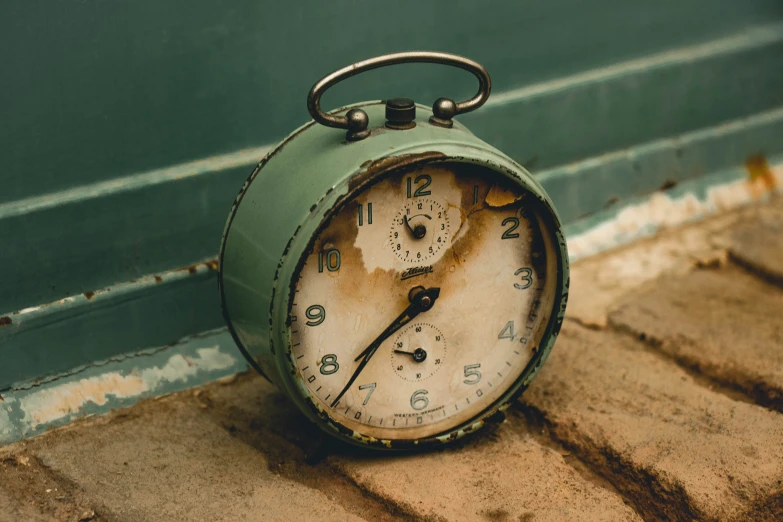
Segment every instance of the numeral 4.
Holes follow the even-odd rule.
[[[508,339],[513,342],[514,338],[516,337],[514,327],[514,321],[508,321],[498,335],[498,339]]]

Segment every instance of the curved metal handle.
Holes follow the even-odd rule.
[[[478,93],[471,99],[457,103],[447,98],[439,98],[433,105],[433,116],[429,119],[432,124],[450,128],[453,124],[451,119],[454,115],[470,112],[482,106],[488,99],[491,89],[491,80],[486,70],[476,62],[460,56],[446,53],[413,51],[385,55],[358,62],[338,70],[319,80],[311,89],[307,101],[308,111],[316,122],[326,126],[347,129],[347,138],[351,141],[363,139],[369,135],[367,128],[369,121],[367,114],[360,109],[352,109],[344,116],[335,115],[324,112],[320,106],[320,98],[328,88],[343,80],[363,72],[382,67],[405,63],[434,63],[454,66],[470,72],[475,75],[479,82]]]

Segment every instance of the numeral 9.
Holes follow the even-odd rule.
[[[313,305],[308,307],[306,311],[306,317],[310,320],[306,322],[306,325],[311,326],[316,326],[321,324],[325,319],[325,310],[323,306],[319,305]]]

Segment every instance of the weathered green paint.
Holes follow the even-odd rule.
[[[681,183],[701,178],[734,166],[743,165],[748,157],[756,155],[772,156],[783,150],[783,107],[774,110],[689,133],[656,141],[541,172],[537,178],[553,197],[564,223],[575,223],[585,218],[599,214],[610,207],[616,208],[660,190],[666,190]]]
[[[135,352],[149,347],[172,344],[189,335],[222,326],[214,276],[217,261],[213,260],[84,294],[79,294],[51,303],[21,310],[17,313],[5,316],[10,323],[0,328],[0,390],[22,386],[28,381],[39,381],[69,373],[96,361]]]
[[[3,279],[4,292],[0,293],[0,313],[10,312],[184,265],[215,255],[226,212],[235,195],[235,188],[263,155],[265,135],[260,133],[253,149],[211,156],[209,147],[196,152],[201,159],[62,190],[39,176],[27,176],[48,193],[0,205],[0,273],[14,275]],[[612,150],[666,137],[671,139],[697,127],[719,125],[783,106],[783,69],[779,65],[783,51],[783,25],[760,27],[713,42],[519,88],[504,88],[493,68],[495,93],[485,108],[461,118],[478,136],[523,164],[532,163],[534,170],[592,157]],[[594,199],[602,205],[625,187],[634,187],[634,196],[659,187],[660,172],[651,169],[603,179],[599,186],[591,180],[589,192],[562,182],[546,188],[558,207],[579,208],[578,217],[597,210]],[[744,161],[744,155],[780,151],[777,127],[771,133],[728,158],[717,147],[715,157],[728,161],[719,168]],[[715,168],[714,162],[707,165],[693,164],[666,179],[672,181]],[[305,88],[324,70],[319,64],[304,82],[296,111],[304,111]],[[413,70],[423,82],[432,80],[430,69],[447,75],[450,68],[433,66]],[[372,97],[409,92],[392,84],[376,87]],[[277,133],[286,132],[285,119],[276,119],[258,118]],[[470,95],[475,88],[469,75],[459,75],[455,81],[469,83]],[[62,177],[72,180],[79,177],[63,172]],[[450,90],[446,86],[432,99]]]
[[[430,124],[428,118],[432,113],[426,106],[418,105],[416,125],[413,129],[395,131],[384,128],[384,104],[378,101],[357,105],[369,115],[371,136],[361,141],[346,142],[344,130],[330,128],[310,122],[293,133],[265,158],[243,186],[227,222],[219,259],[219,281],[224,316],[238,344],[250,363],[286,392],[305,415],[330,434],[356,444],[366,444],[379,449],[407,449],[454,440],[479,428],[484,420],[503,408],[529,385],[551,351],[564,317],[569,285],[568,255],[559,220],[549,197],[541,186],[522,166],[477,138],[458,122],[448,129]],[[435,164],[439,162],[464,162],[483,166],[514,182],[540,200],[544,209],[545,228],[553,233],[557,269],[552,314],[537,350],[516,382],[494,403],[476,417],[435,437],[420,440],[379,441],[358,432],[349,432],[313,401],[302,380],[293,376],[297,370],[292,357],[289,321],[293,290],[292,283],[318,229],[338,204],[378,176],[412,165]]]
[[[4,88],[0,90],[0,163],[3,168],[0,213],[0,386],[70,373],[93,361],[170,343],[184,335],[219,326],[213,271],[152,285],[127,282],[215,256],[226,213],[239,186],[270,144],[306,118],[305,91],[317,76],[358,58],[404,49],[429,48],[459,53],[481,61],[493,72],[494,96],[482,110],[461,118],[476,134],[523,164],[532,164],[563,218],[569,235],[576,238],[617,217],[627,205],[644,203],[661,187],[679,183],[666,194],[698,192],[724,179],[741,179],[745,157],[758,153],[777,159],[783,142],[782,4],[777,0],[700,0],[648,3],[612,1],[482,5],[475,2],[403,2],[418,15],[403,27],[378,28],[378,5],[338,3],[326,11],[314,3],[269,6],[244,0],[227,7],[200,3],[146,2],[112,6],[93,0],[69,6],[36,0],[0,5],[0,43]],[[328,93],[325,108],[354,100],[404,95],[426,103],[441,95],[473,94],[473,79],[443,67],[417,65],[371,72]],[[44,304],[46,309],[17,322],[13,313]],[[106,287],[114,298],[86,299],[77,296]],[[447,30],[428,30],[444,5]],[[333,31],[349,25],[359,27],[359,33]]]
[[[719,40],[688,48],[676,50],[509,91],[493,98],[481,111],[466,115],[460,120],[481,138],[519,161],[536,160],[536,169],[549,168],[655,140],[670,137],[783,106],[783,42],[783,23],[761,27]]]
[[[131,406],[141,399],[179,391],[246,370],[246,362],[236,351],[233,341],[224,328],[197,336],[183,339],[175,345],[146,350],[108,360],[94,361],[88,366],[57,379],[51,379],[43,383],[32,383],[2,392],[0,403],[0,446],[40,434],[48,429],[66,424],[80,417],[103,414],[113,409]]]
[[[146,0],[120,3],[91,0],[75,3],[31,0],[1,3],[0,12],[0,53],[2,64],[0,147],[5,179],[0,201],[7,201],[176,164],[277,140],[308,118],[302,100],[316,76],[362,58],[408,49],[441,50],[472,57],[492,71],[497,92],[724,36],[760,24],[783,20],[783,7],[778,0],[690,0],[650,2],[620,0],[536,2],[415,1],[403,0],[391,6],[343,0],[330,3],[328,9],[315,0],[273,3],[239,0],[228,5],[209,2]],[[469,77],[435,68],[415,67],[376,72],[339,90],[325,102],[332,106],[398,94],[429,103],[438,97],[467,95],[474,89]]]
[[[748,171],[745,165],[725,169],[692,179],[672,187],[640,197],[627,198],[622,205],[615,205],[564,226],[572,262],[648,237],[667,227],[677,226],[704,218],[708,216],[766,200],[776,194],[783,193],[783,155],[779,154],[767,160],[772,167],[769,179],[750,180]]]
[[[245,361],[238,356],[235,343],[226,330],[219,330],[196,338],[184,339],[174,345],[134,352],[127,349],[127,345],[113,340],[110,345],[115,352],[109,360],[93,361],[62,374],[29,382],[18,382],[16,386],[0,391],[0,445],[36,435],[52,427],[64,424],[82,416],[103,414],[114,408],[126,407],[143,397],[163,394],[198,385],[245,369]],[[76,409],[61,417],[33,428],[28,414],[20,409],[19,398],[29,396],[39,390],[46,390],[81,382],[85,379],[96,378],[105,382],[102,376],[113,375],[119,371],[121,375],[142,374],[152,369],[165,367],[173,355],[180,354],[190,359],[198,357],[198,348],[218,346],[220,352],[236,357],[236,365],[220,370],[199,372],[195,375],[181,375],[181,379],[169,380],[136,397],[119,398],[108,388],[108,402],[99,405],[88,399],[83,400]],[[667,191],[667,197],[677,201],[695,198],[701,207],[690,219],[696,219],[719,210],[714,197],[716,191],[728,189],[735,193],[735,187],[747,184],[747,173],[744,167],[737,167],[691,180]],[[613,208],[565,226],[567,236],[577,241],[608,223],[622,220],[622,209]],[[152,318],[165,305],[155,300],[158,292],[167,293],[167,284],[176,284],[177,276],[167,276],[163,282],[146,290],[140,298],[132,301],[135,305],[130,314]],[[585,253],[590,255],[654,233],[665,224],[651,219],[645,226],[634,229],[633,233],[622,236],[608,236],[605,243],[594,242],[596,249]],[[214,297],[215,271],[205,271],[206,281],[192,276],[182,280],[188,285],[197,286],[202,294],[190,298],[194,303]],[[783,154],[769,159],[770,163],[778,174],[779,193],[783,187]],[[632,205],[648,205],[662,194],[656,193],[651,196],[633,199]],[[89,332],[77,332],[75,343],[90,343]],[[734,205],[748,204],[753,201],[740,196],[732,199]],[[71,306],[90,307],[90,301],[78,299]],[[223,320],[211,313],[209,319],[217,324]],[[121,338],[132,332],[119,330],[117,337]],[[733,206],[724,201],[720,209],[727,210]],[[60,339],[68,335],[64,331],[58,334]],[[52,339],[43,339],[44,343],[53,343]],[[24,370],[11,364],[11,369]],[[762,199],[770,195],[760,194]],[[168,308],[170,313],[177,308]]]

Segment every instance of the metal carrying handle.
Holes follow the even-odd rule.
[[[363,72],[382,67],[405,63],[434,63],[448,65],[463,69],[475,75],[479,82],[479,90],[473,98],[458,103],[448,98],[439,98],[433,105],[433,115],[429,120],[432,124],[448,128],[453,126],[452,118],[456,115],[466,113],[479,108],[487,101],[491,90],[491,80],[486,70],[476,62],[460,56],[446,53],[413,51],[385,55],[361,61],[340,69],[324,77],[313,86],[308,96],[307,102],[308,110],[315,121],[325,126],[346,129],[346,136],[349,141],[356,141],[369,137],[369,118],[366,112],[360,109],[351,109],[343,116],[326,113],[320,107],[321,96],[329,88],[339,82]]]

